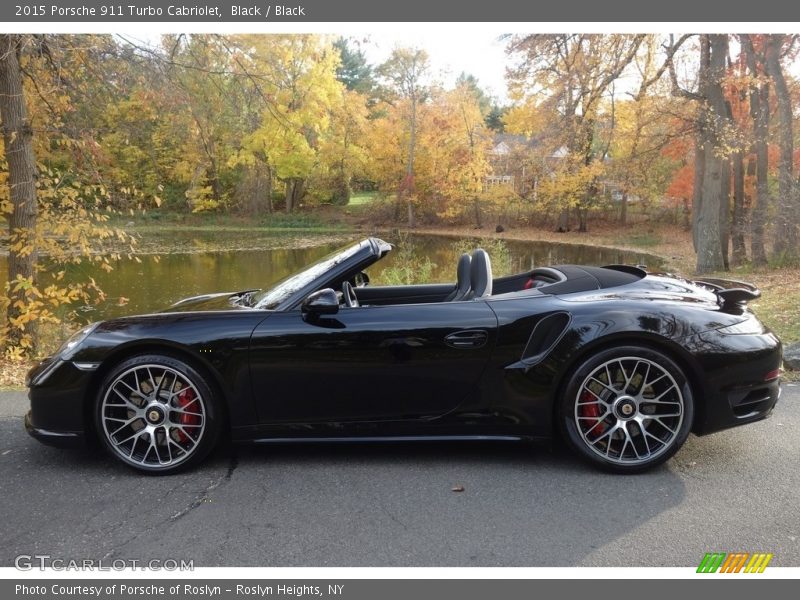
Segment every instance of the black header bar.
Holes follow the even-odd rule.
[[[800,22],[800,3],[783,0],[760,0],[756,2],[740,0],[671,0],[665,2],[636,0],[569,0],[565,2],[541,0],[290,0],[280,3],[264,0],[233,2],[229,0],[62,0],[3,0],[0,4],[0,23],[86,22],[112,23],[197,22],[287,23],[336,22],[574,22],[630,23],[639,22],[678,22],[741,23],[751,29],[753,23],[774,22],[787,23],[787,33],[792,29],[788,24]]]

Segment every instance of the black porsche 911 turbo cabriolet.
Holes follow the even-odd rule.
[[[366,270],[392,250],[388,243],[371,237],[335,253],[268,289],[205,295],[180,301],[161,313],[111,319],[85,327],[29,373],[31,409],[24,424],[31,435],[46,443],[66,446],[95,440],[122,463],[143,471],[167,473],[202,461],[223,434],[238,442],[393,440],[547,440],[560,435],[575,452],[602,468],[625,473],[642,471],[668,460],[692,432],[702,435],[768,417],[780,395],[781,343],[745,306],[760,293],[748,284],[723,280],[689,281],[624,265],[601,267],[566,265],[541,268],[494,280],[488,254],[480,248],[458,260],[456,284],[370,286]]]

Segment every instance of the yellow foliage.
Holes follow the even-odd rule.
[[[490,173],[488,155],[492,145],[492,136],[485,124],[477,99],[465,85],[449,91],[434,90],[429,101],[418,106],[418,118],[412,201],[419,205],[436,201],[440,216],[451,216],[462,209],[463,203],[482,198],[485,177]],[[406,113],[408,109],[408,100],[380,106],[381,117],[374,119],[368,133],[369,175],[387,193],[396,192],[404,181],[406,170],[408,135]]]
[[[6,322],[0,330],[0,344],[7,358],[17,360],[37,353],[34,324],[43,323],[58,323],[63,317],[62,307],[79,302],[88,303],[102,294],[92,280],[64,282],[64,265],[76,264],[102,254],[108,254],[107,243],[111,236],[128,240],[128,234],[107,226],[109,197],[106,187],[97,181],[94,160],[97,143],[83,137],[72,138],[62,133],[62,117],[75,109],[68,92],[81,86],[80,69],[69,70],[86,62],[87,47],[73,48],[70,53],[59,55],[64,71],[73,75],[71,89],[61,84],[44,54],[27,53],[23,55],[23,65],[28,75],[25,80],[27,95],[47,93],[47,103],[29,102],[30,119],[37,125],[36,131],[47,131],[49,135],[34,135],[34,148],[41,176],[37,181],[37,216],[35,229],[16,228],[9,232],[8,251],[20,258],[34,257],[35,275],[31,277],[18,276],[0,286],[0,314],[7,314]],[[4,153],[0,152],[0,212],[8,216],[13,209],[8,190],[8,169]],[[40,89],[33,90],[31,81],[36,81]],[[47,267],[40,261],[47,259]]]
[[[590,185],[597,181],[604,171],[605,165],[599,161],[594,161],[587,165],[583,156],[571,153],[563,157],[555,166],[549,176],[544,178],[540,181],[537,196],[537,202],[541,208],[574,208],[580,206],[585,202]]]
[[[220,204],[213,196],[212,186],[202,186],[192,187],[187,190],[185,194],[191,206],[194,213],[209,211],[213,211],[219,208]]]

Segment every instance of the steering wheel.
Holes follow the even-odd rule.
[[[343,281],[342,286],[342,293],[343,299],[347,307],[354,308],[359,307],[359,303],[354,289],[352,285],[349,281]]]

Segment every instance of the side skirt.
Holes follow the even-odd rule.
[[[248,441],[252,443],[261,444],[308,443],[352,443],[365,442],[369,443],[382,442],[420,442],[453,441],[533,441],[534,437],[502,435],[495,436],[489,435],[429,435],[427,436],[372,436],[302,437],[279,437],[259,438]]]

